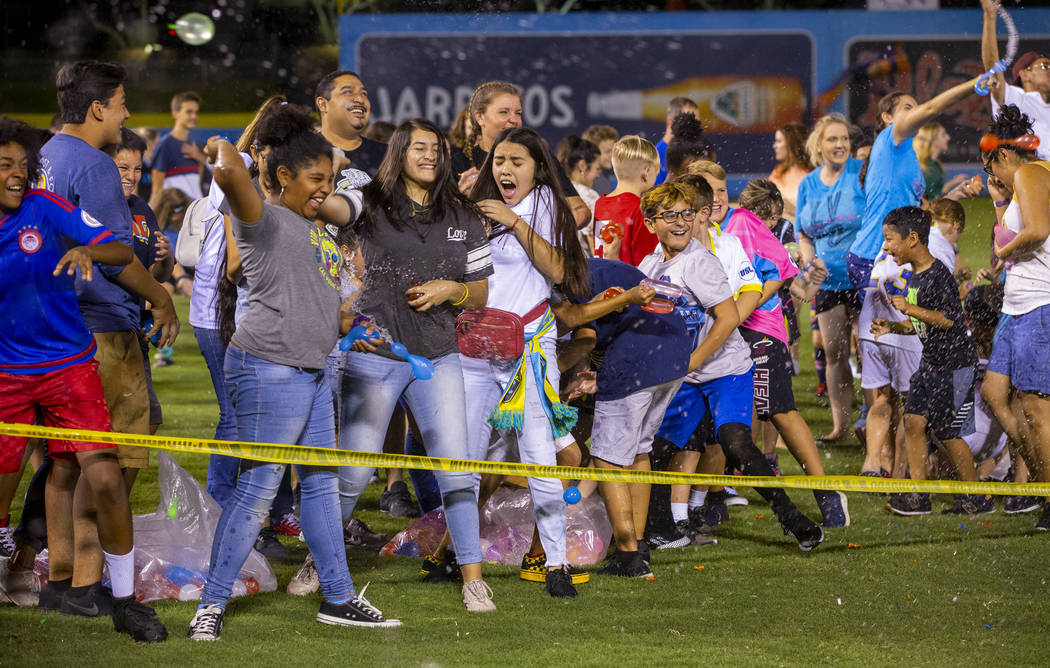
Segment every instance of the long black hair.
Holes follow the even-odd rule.
[[[383,210],[393,225],[399,227],[398,217],[389,215],[395,210],[408,204],[408,197],[404,181],[406,153],[410,145],[413,131],[418,130],[434,134],[438,143],[438,152],[434,180],[429,186],[426,205],[422,218],[422,222],[442,221],[453,207],[460,207],[480,217],[480,212],[472,200],[460,193],[453,179],[449,147],[445,133],[427,119],[413,119],[404,122],[396,128],[388,145],[386,154],[375,175],[374,179],[362,189],[364,204],[363,215],[359,216],[353,225],[356,233],[366,235],[372,230],[378,213]]]
[[[535,164],[534,187],[545,186],[549,188],[554,200],[554,237],[552,246],[563,256],[563,279],[560,285],[567,297],[586,298],[590,293],[588,284],[589,270],[586,259],[576,236],[576,221],[571,208],[567,201],[554,166],[555,162],[548,150],[544,141],[534,130],[527,128],[508,128],[500,134],[482,166],[470,196],[475,201],[490,199],[503,200],[502,196],[493,174],[493,158],[497,145],[506,142],[518,144],[526,148]],[[535,206],[539,206],[538,199]]]

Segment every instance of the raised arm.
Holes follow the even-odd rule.
[[[223,190],[234,216],[244,223],[254,223],[262,217],[263,203],[252,181],[250,174],[236,148],[226,140],[219,140],[208,144],[206,151],[214,152],[215,161],[214,177],[216,182]]]
[[[974,92],[975,78],[954,86],[912,109],[894,123],[893,132],[894,143],[899,144],[916,133],[926,123],[935,118],[955,104]],[[990,86],[994,92],[998,86]]]
[[[997,11],[997,3],[992,0],[980,0],[983,12],[983,24],[981,50],[983,67],[990,69],[1000,60],[996,33]],[[999,85],[990,88],[991,94],[997,104],[1002,105],[1004,100],[1005,88],[1005,79],[1003,74],[999,73],[992,77]]]

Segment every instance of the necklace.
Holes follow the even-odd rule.
[[[415,201],[410,198],[409,201],[411,209],[409,216],[415,218],[416,214],[423,213],[429,208],[423,205],[417,205]]]

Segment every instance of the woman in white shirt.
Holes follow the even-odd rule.
[[[468,454],[471,459],[485,459],[493,426],[504,432],[505,440],[517,446],[522,463],[556,465],[555,439],[566,434],[576,421],[576,410],[561,403],[558,397],[559,377],[555,352],[556,331],[553,314],[546,305],[555,283],[567,297],[589,296],[586,260],[575,237],[576,223],[558,180],[555,163],[537,132],[523,128],[509,128],[498,137],[479,174],[471,195],[491,223],[490,247],[495,274],[489,278],[487,307],[515,313],[523,320],[526,346],[519,359],[502,362],[462,358],[467,401]],[[546,556],[546,590],[554,597],[574,597],[576,593],[569,574],[565,546],[565,504],[560,480],[531,477],[529,482],[537,525]]]

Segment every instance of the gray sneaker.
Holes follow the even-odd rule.
[[[313,593],[319,590],[319,580],[316,568],[312,554],[308,554],[302,566],[289,582],[286,589],[288,594],[298,596],[305,596]]]
[[[496,610],[496,607],[492,600],[493,593],[491,589],[484,580],[478,579],[466,583],[462,586],[463,602],[469,612],[491,612]]]
[[[0,601],[7,600],[19,607],[37,606],[40,589],[39,579],[33,571],[10,571],[8,558],[1,558],[0,563]]]

